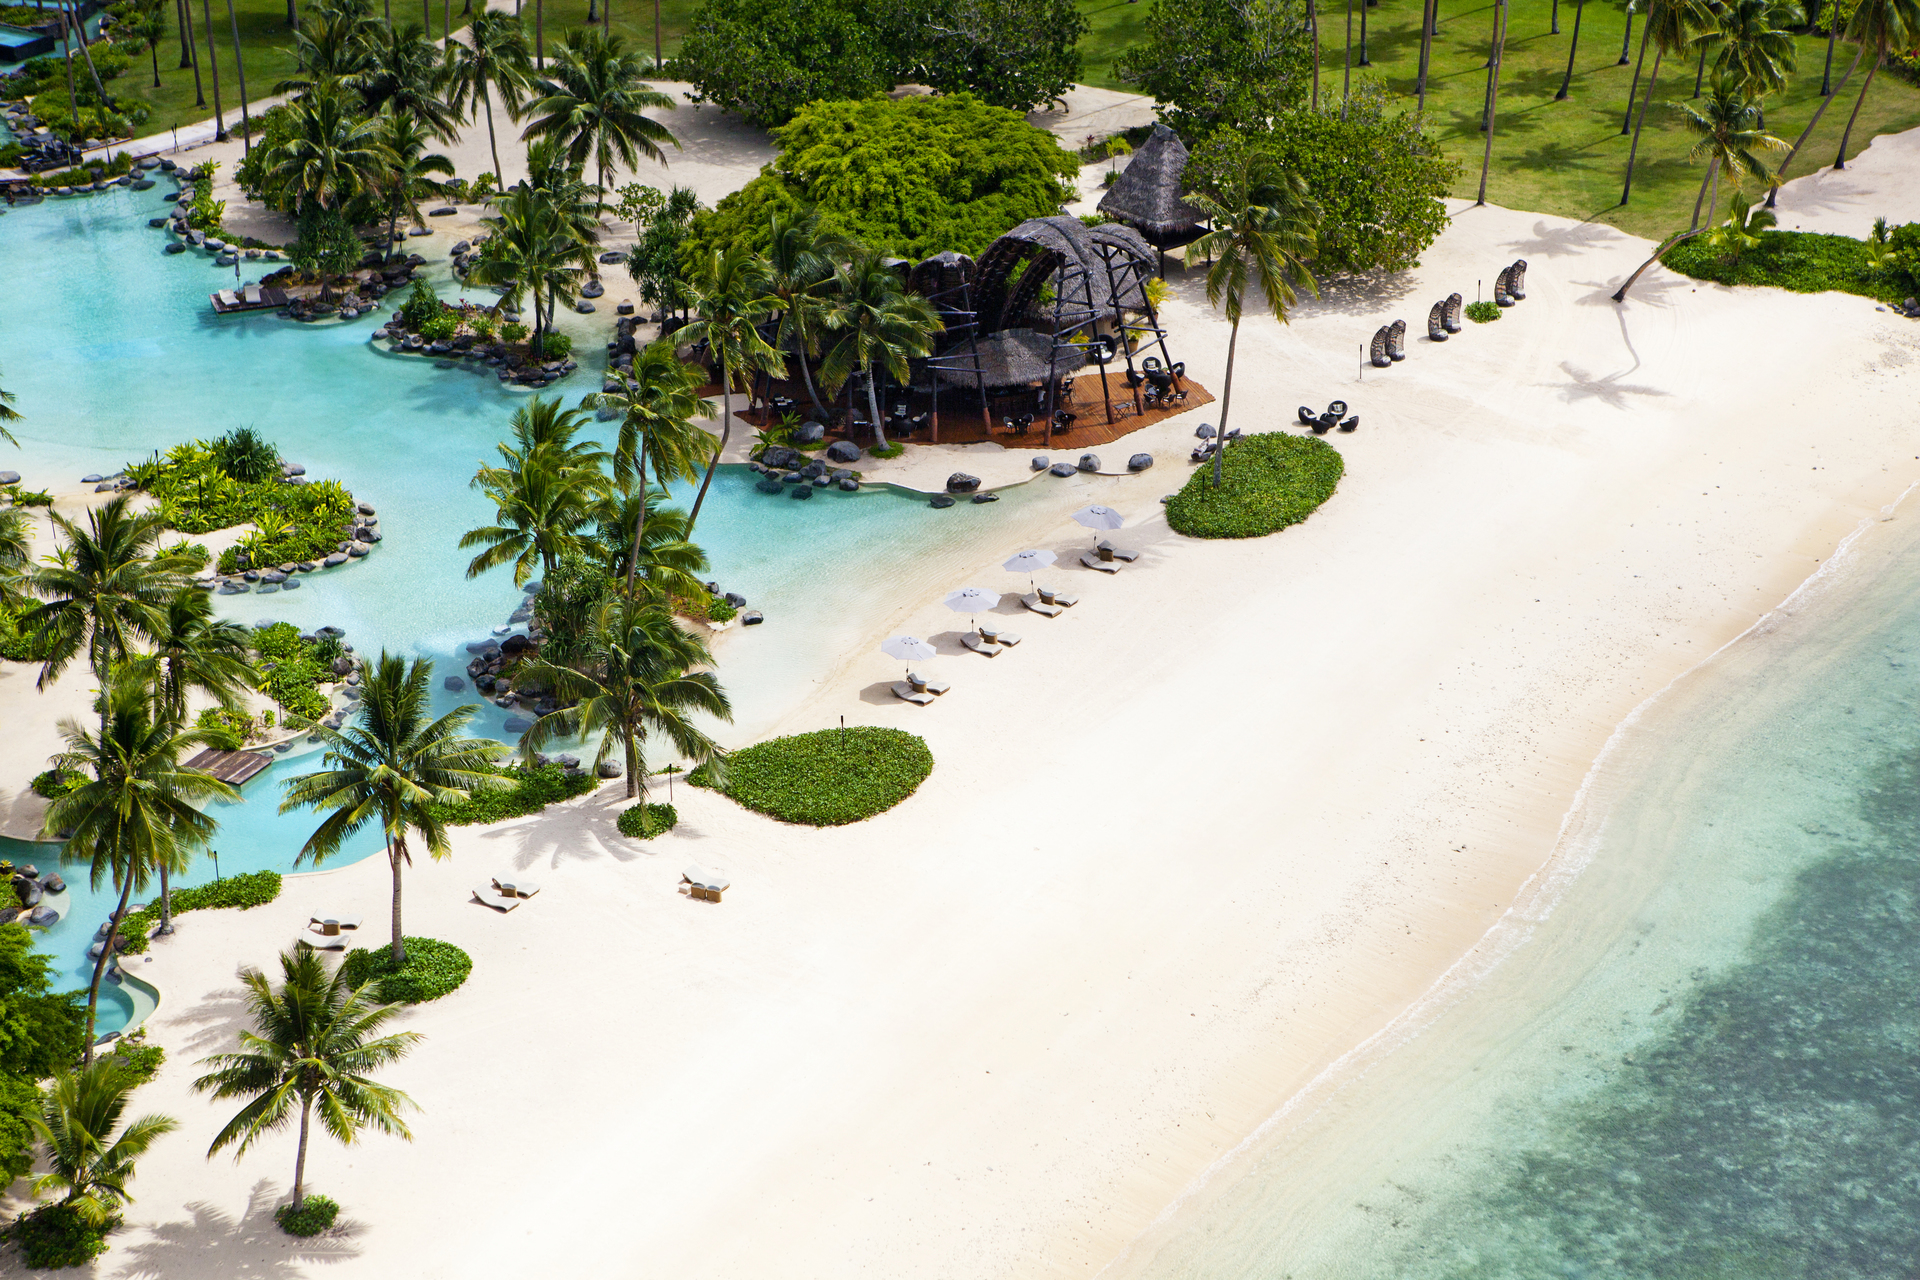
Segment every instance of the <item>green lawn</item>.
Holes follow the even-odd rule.
[[[1575,9],[1573,0],[1560,2],[1561,35],[1550,35],[1552,0],[1513,0],[1508,13],[1508,38],[1488,199],[1498,204],[1606,222],[1652,238],[1687,224],[1701,171],[1683,158],[1690,142],[1660,103],[1688,98],[1693,90],[1695,64],[1663,64],[1653,107],[1647,117],[1631,203],[1618,206],[1629,140],[1620,133],[1633,66],[1618,67],[1625,17],[1621,0],[1590,0],[1585,9],[1569,100],[1553,101],[1566,69]],[[1427,105],[1440,141],[1466,169],[1454,191],[1467,197],[1476,193],[1484,136],[1478,129],[1493,12],[1491,0],[1441,0]],[[1414,92],[1419,53],[1420,0],[1389,0],[1368,12],[1368,73],[1409,98]],[[1086,82],[1117,88],[1111,62],[1127,47],[1148,6],[1117,0],[1081,0],[1080,8],[1093,26],[1081,44]],[[1882,71],[1854,129],[1849,155],[1863,149],[1875,134],[1920,127],[1920,89]],[[1792,143],[1817,106],[1825,40],[1805,37],[1800,42],[1800,74],[1768,114],[1772,129]],[[1865,70],[1864,63],[1794,163],[1794,174],[1831,163]],[[1323,9],[1322,102],[1338,102],[1342,77],[1346,15],[1343,3]],[[1843,43],[1836,52],[1835,81],[1852,55]],[[1359,11],[1354,16],[1356,76]],[[1636,15],[1635,52],[1642,27]]]

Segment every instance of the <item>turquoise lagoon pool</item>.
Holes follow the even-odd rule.
[[[504,571],[466,581],[458,537],[491,515],[468,481],[530,393],[503,389],[490,377],[366,350],[376,319],[305,327],[267,314],[215,317],[207,295],[234,280],[202,253],[163,255],[164,234],[145,225],[166,206],[172,183],[152,189],[54,200],[0,214],[0,254],[11,280],[0,301],[5,376],[25,420],[12,425],[23,447],[0,459],[29,488],[54,488],[95,472],[106,474],[181,439],[253,425],[317,478],[335,477],[379,510],[385,540],[366,561],[309,577],[295,593],[215,597],[223,614],[247,623],[282,619],[306,628],[337,624],[362,654],[385,648],[435,659],[438,711],[475,699],[439,690],[439,675],[464,673],[466,642],[486,638],[523,598]],[[722,739],[747,742],[802,689],[847,657],[876,611],[918,603],[953,586],[946,565],[1029,501],[1033,485],[1011,490],[1001,503],[929,511],[924,501],[881,488],[850,495],[824,490],[805,502],[757,494],[747,469],[727,466],[716,477],[696,535],[712,557],[711,577],[767,613],[767,624],[721,637],[722,674],[737,711]],[[247,785],[245,804],[221,808],[220,869],[288,868],[313,819],[274,813],[283,777],[312,766],[296,754]],[[69,916],[44,939],[67,973],[83,973],[85,944],[109,908],[77,885]],[[598,385],[604,319],[582,346],[584,368],[559,389],[570,404]],[[505,741],[506,713],[481,700],[478,726]],[[417,242],[444,264],[446,236]],[[449,298],[459,289],[441,264],[439,282]],[[242,278],[259,278],[270,264],[246,263]],[[205,860],[183,883],[213,878]],[[350,852],[361,857],[379,847],[370,837]]]

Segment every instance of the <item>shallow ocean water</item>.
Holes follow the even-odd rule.
[[[1555,860],[1507,920],[1419,1011],[1298,1102],[1140,1243],[1114,1272],[1153,1278],[1401,1277],[1405,1280],[1513,1280],[1603,1276],[1674,1280],[1913,1276],[1920,1253],[1920,731],[1920,530],[1905,509],[1895,522],[1874,525],[1830,575],[1674,687],[1617,735]]]
[[[175,184],[165,180],[146,193],[123,189],[0,212],[0,255],[9,283],[0,293],[0,367],[25,419],[12,425],[23,449],[5,448],[0,467],[21,471],[25,488],[57,488],[90,473],[110,474],[157,448],[251,424],[316,478],[335,478],[378,509],[384,541],[364,562],[305,576],[299,591],[214,597],[222,614],[250,624],[265,620],[342,627],[359,653],[385,649],[434,659],[436,711],[478,702],[477,730],[506,740],[506,713],[474,695],[442,691],[441,676],[464,673],[467,642],[486,639],[523,598],[504,569],[467,581],[459,536],[492,516],[468,481],[531,395],[476,373],[369,351],[368,336],[387,312],[353,322],[297,325],[268,314],[215,317],[207,296],[236,278],[201,251],[165,256],[166,236],[145,223],[168,206]],[[747,469],[728,465],[717,473],[696,533],[711,558],[710,577],[767,613],[767,624],[722,636],[718,655],[736,719],[716,732],[728,743],[752,741],[796,691],[859,655],[853,647],[877,612],[915,605],[955,585],[950,568],[972,545],[992,537],[1030,502],[1038,486],[1012,488],[996,503],[930,511],[924,500],[882,487],[851,494],[820,490],[809,502],[754,493]],[[297,752],[248,784],[244,804],[218,806],[220,870],[288,869],[315,819],[275,813],[282,779],[314,765]],[[67,972],[85,974],[84,949],[112,901],[87,889],[79,876],[68,918],[42,937]],[[554,388],[571,405],[597,386],[605,358],[584,339],[581,372]],[[458,296],[441,248],[430,269],[444,296]],[[378,850],[378,841],[365,836],[330,865]],[[182,884],[213,879],[214,866],[203,858]],[[258,279],[272,264],[242,262],[241,279]],[[43,866],[54,859],[39,845],[24,852]]]

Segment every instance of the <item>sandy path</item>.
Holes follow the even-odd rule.
[[[954,691],[924,710],[885,697],[896,666],[876,653],[813,656],[824,682],[785,725],[902,724],[927,735],[940,765],[918,796],[869,824],[822,832],[787,828],[681,788],[682,828],[647,847],[608,835],[617,790],[499,830],[461,831],[451,863],[417,866],[409,879],[409,931],[458,940],[477,961],[460,994],[404,1016],[428,1041],[389,1077],[422,1103],[414,1141],[317,1148],[310,1173],[352,1219],[338,1237],[302,1246],[277,1236],[267,1214],[290,1180],[291,1141],[268,1142],[242,1166],[201,1157],[224,1113],[187,1093],[194,1058],[232,1041],[236,960],[266,962],[316,906],[382,912],[385,866],[377,859],[294,884],[273,909],[187,919],[144,969],[168,994],[151,1030],[173,1059],[141,1101],[184,1122],[144,1163],[130,1226],[97,1270],[101,1276],[637,1274],[706,1277],[1092,1275],[1187,1184],[1345,1048],[1389,1019],[1483,932],[1542,858],[1595,749],[1627,710],[1783,597],[1845,534],[1920,475],[1909,440],[1920,331],[1856,298],[1722,291],[1651,271],[1625,309],[1604,300],[1647,247],[1610,229],[1493,208],[1463,211],[1419,269],[1372,291],[1331,290],[1286,327],[1250,321],[1242,333],[1237,423],[1267,429],[1338,394],[1362,415],[1339,494],[1307,524],[1274,539],[1198,545],[1168,533],[1157,500],[1181,481],[1193,414],[1141,433],[1162,464],[1134,480],[1068,480],[955,580],[1010,587],[996,563],[1019,545],[1082,546],[1066,514],[1090,498],[1120,507],[1144,558],[1114,579],[1062,569],[1083,603],[1060,619],[1023,618],[1024,645],[993,662],[957,651],[958,618],[921,598],[871,626],[933,633]],[[1356,383],[1355,352],[1376,326],[1484,278],[1518,255],[1530,260],[1529,299],[1505,317]],[[1225,333],[1190,276],[1167,312],[1177,351],[1207,386],[1219,385]],[[506,918],[467,902],[468,888],[501,866],[538,867],[542,895]],[[679,868],[693,860],[727,869],[736,887],[717,908],[675,894]],[[1816,409],[1847,432],[1808,432]]]

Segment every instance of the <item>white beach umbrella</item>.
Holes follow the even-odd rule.
[[[1124,523],[1124,517],[1117,511],[1109,507],[1095,504],[1084,508],[1073,514],[1072,519],[1078,523],[1093,530],[1097,536],[1100,531],[1120,528]]]
[[[937,651],[932,644],[911,635],[902,635],[888,638],[880,647],[884,654],[906,662],[929,659],[937,655]]]
[[[951,592],[945,597],[943,602],[947,607],[956,611],[973,614],[990,610],[998,605],[1000,598],[999,594],[975,587],[966,587]]]
[[[1041,569],[1053,565],[1057,559],[1056,554],[1049,550],[1026,550],[1016,554],[1003,564],[1003,569],[1015,572],[1023,572],[1031,575]],[[1030,575],[1030,586],[1034,585]]]

